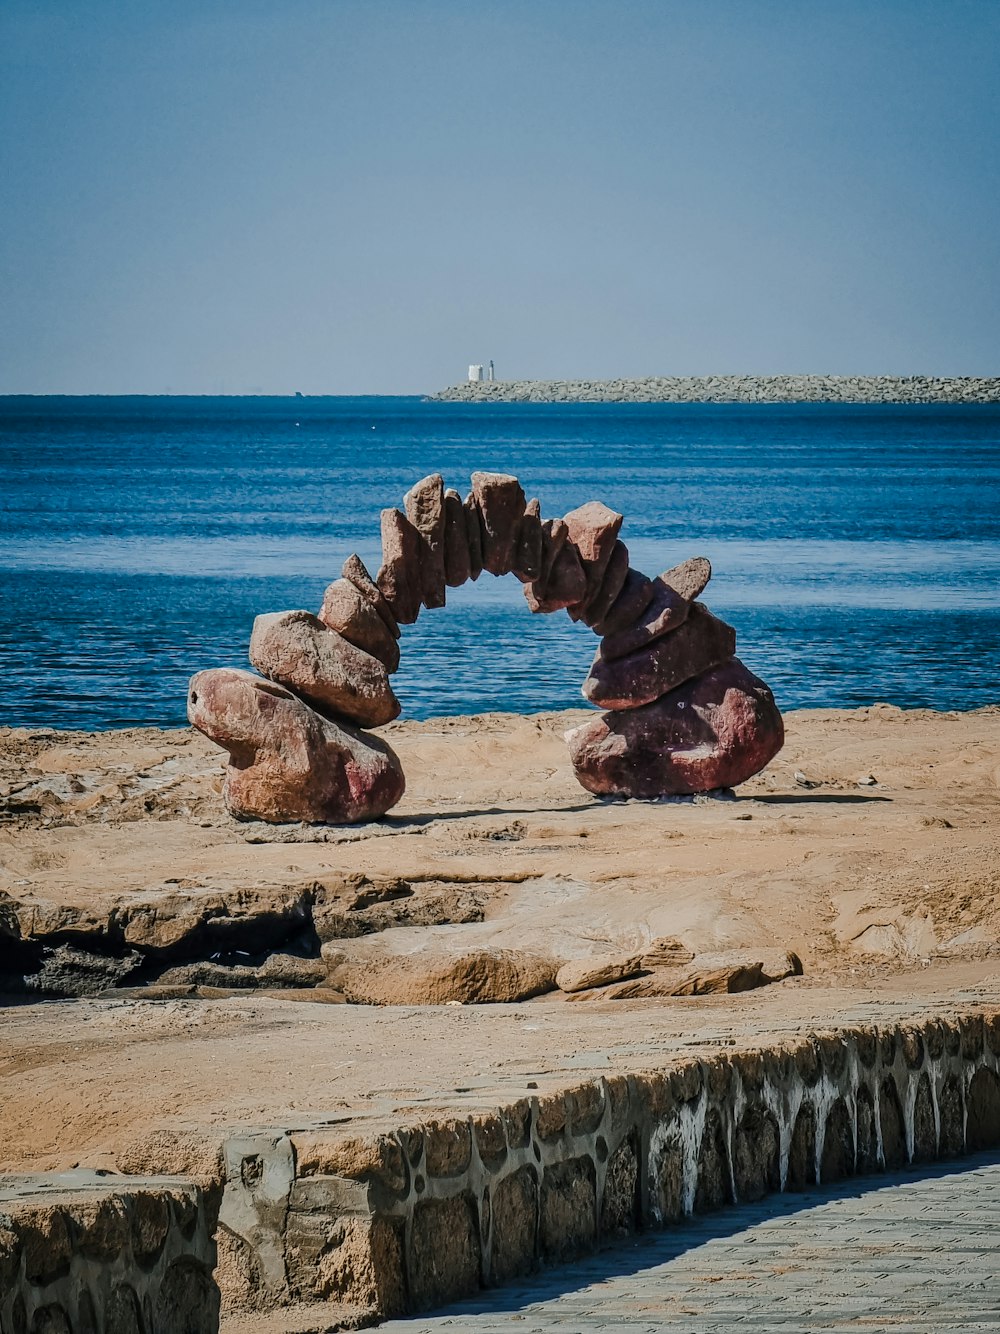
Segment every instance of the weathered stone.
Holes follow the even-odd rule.
[[[561,966],[556,976],[556,984],[562,991],[570,993],[603,986],[633,977],[642,971],[642,961],[639,955],[573,960]]]
[[[602,658],[612,661],[644,649],[683,624],[687,618],[692,605],[659,578],[647,582],[650,596],[636,616],[620,629],[612,633],[604,633],[599,651]],[[640,593],[636,591],[636,601],[641,601],[647,591],[644,587]]]
[[[378,613],[395,639],[400,639],[400,631],[392,610],[378,586],[357,554],[351,554],[342,566],[341,575],[355,586],[362,595]]]
[[[517,478],[510,475],[481,472],[474,472],[471,477],[472,491],[481,518],[482,536],[483,568],[490,573],[499,576],[510,572],[513,567],[519,527],[525,511],[525,496]]]
[[[471,1119],[477,1150],[481,1159],[489,1170],[496,1170],[506,1159],[508,1151],[504,1121],[499,1112],[474,1114]]]
[[[707,1113],[698,1156],[697,1179],[694,1207],[697,1213],[718,1208],[730,1202],[731,1191],[728,1152],[726,1138],[719,1113],[714,1107]]]
[[[569,614],[572,620],[581,620],[591,627],[604,618],[623,588],[629,569],[629,555],[627,547],[620,540],[615,543],[601,583],[595,595],[583,604],[569,609]]]
[[[129,1221],[123,1199],[110,1195],[102,1199],[82,1200],[74,1205],[71,1213],[73,1230],[76,1234],[76,1249],[82,1254],[97,1260],[108,1261],[115,1259],[127,1248],[130,1240],[129,1231]]]
[[[430,1200],[418,1203],[413,1213],[409,1275],[412,1305],[417,1309],[426,1309],[455,1300],[476,1290],[479,1285],[481,1258],[480,1243],[472,1202],[463,1196],[440,1200]]]
[[[856,1095],[856,1128],[857,1140],[856,1169],[858,1173],[868,1173],[876,1170],[880,1167],[874,1103],[871,1091],[863,1082],[858,1088]]]
[[[711,564],[706,557],[692,557],[659,575],[660,581],[673,589],[687,602],[693,602],[702,592],[711,578]]]
[[[465,514],[461,497],[457,491],[449,489],[444,494],[444,542],[445,582],[450,587],[459,587],[471,578],[471,566]]]
[[[174,1261],[165,1274],[156,1298],[155,1318],[152,1327],[158,1331],[182,1334],[213,1334],[218,1330],[220,1301],[219,1291],[209,1272],[193,1258],[183,1257]],[[139,1324],[139,1330],[148,1333],[149,1325],[143,1322]]]
[[[744,1111],[734,1132],[733,1151],[733,1170],[737,1201],[741,1202],[754,1201],[780,1189],[780,1132],[774,1116],[761,1102],[750,1102]]]
[[[406,955],[383,960],[376,964],[344,967],[337,983],[351,1002],[369,1004],[444,1004],[452,1000],[468,1004],[514,1002],[555,989],[556,961],[524,952],[501,949],[486,949],[455,955]]]
[[[606,638],[613,636],[636,623],[653,600],[656,590],[655,581],[631,567],[627,573],[621,589],[604,618],[594,623],[592,627],[596,633]]]
[[[376,1311],[382,1317],[404,1314],[406,1306],[402,1227],[393,1219],[360,1217],[339,1217],[327,1226],[311,1270],[313,1298],[340,1300],[363,1310]]]
[[[554,560],[543,594],[538,597],[533,584],[525,584],[524,591],[529,608],[534,613],[548,613],[577,605],[586,594],[586,577],[576,548],[567,543],[559,551]]]
[[[329,629],[338,633],[344,640],[380,661],[390,674],[398,669],[400,658],[398,642],[375,607],[349,579],[342,578],[327,586],[318,618]]]
[[[347,823],[378,818],[398,802],[406,786],[398,757],[383,741],[322,717],[284,688],[237,669],[221,668],[200,672],[190,680],[187,717],[195,727],[230,753],[223,792],[228,811],[238,818],[276,822],[295,821]]]
[[[938,1100],[940,1123],[940,1152],[942,1157],[953,1157],[961,1153],[965,1146],[964,1121],[961,1087],[958,1077],[951,1075],[939,1093]]]
[[[519,528],[512,572],[523,582],[529,582],[537,579],[541,572],[543,539],[540,515],[540,501],[533,499],[527,503]]]
[[[393,720],[400,713],[400,704],[393,692],[385,665],[325,626],[319,618],[304,610],[259,615],[255,620],[249,648],[250,662],[268,679],[288,688],[323,715],[347,718],[361,726],[375,727]]]
[[[879,1090],[879,1102],[878,1111],[882,1145],[883,1165],[889,1170],[901,1167],[907,1162],[907,1151],[904,1119],[899,1097],[894,1080],[889,1076],[883,1082]]]
[[[443,1177],[459,1175],[467,1170],[471,1161],[471,1127],[468,1121],[443,1122],[431,1119],[424,1128],[425,1157],[424,1165],[428,1176]]]
[[[990,1069],[983,1067],[976,1071],[969,1084],[966,1097],[967,1115],[967,1147],[971,1152],[1000,1146],[1000,1078]]]
[[[132,1195],[125,1201],[130,1229],[133,1254],[140,1264],[147,1265],[153,1263],[164,1247],[170,1228],[170,1199],[166,1193],[156,1194],[145,1192]]]
[[[641,968],[645,970],[661,967],[678,967],[691,962],[695,957],[694,951],[689,950],[676,936],[654,938],[640,957]]]
[[[567,732],[566,739],[576,777],[591,792],[644,798],[696,792],[736,786],[764,768],[781,748],[784,737],[783,722],[769,688],[735,658],[645,706],[603,714]]]
[[[581,691],[588,701],[602,708],[632,710],[655,701],[684,683],[706,673],[730,659],[735,651],[736,635],[732,627],[715,617],[702,604],[694,604],[686,620],[673,632],[626,656],[612,660],[606,659],[599,648]]]
[[[580,1157],[563,1161],[547,1167],[542,1178],[540,1197],[540,1244],[543,1256],[547,1261],[574,1258],[593,1246],[596,1238],[596,1187],[593,1164],[589,1158]]]
[[[417,482],[404,496],[405,514],[422,539],[420,550],[420,569],[421,599],[428,609],[443,607],[446,601],[445,586],[445,512],[443,479],[440,474],[432,474]]]
[[[114,1288],[105,1306],[104,1321],[105,1334],[145,1334],[140,1302],[133,1288],[128,1283],[119,1283]]]
[[[793,1128],[789,1150],[786,1187],[789,1191],[800,1191],[816,1183],[816,1121],[814,1108],[811,1103],[804,1102],[800,1108]]]
[[[598,501],[590,501],[565,515],[564,520],[568,530],[568,541],[577,549],[585,574],[585,600],[593,598],[599,590],[623,522],[623,516]]]
[[[396,621],[401,624],[412,624],[417,620],[422,599],[421,536],[405,516],[396,509],[383,509],[380,514],[381,525],[382,564],[376,577],[377,586],[388,603]]]
[[[630,1234],[636,1230],[639,1209],[638,1186],[638,1158],[635,1145],[631,1139],[625,1139],[611,1156],[606,1167],[601,1210],[601,1235]]]
[[[542,536],[542,552],[540,574],[536,583],[539,596],[544,595],[556,559],[566,543],[568,536],[568,527],[560,517],[542,522],[541,526]]]
[[[529,1166],[524,1166],[499,1182],[493,1193],[493,1218],[490,1279],[493,1284],[500,1284],[531,1270],[534,1261],[536,1236],[538,1224],[538,1189],[535,1171]]]
[[[913,1108],[913,1161],[931,1161],[937,1156],[937,1132],[932,1091],[927,1073],[923,1073],[919,1077]]]
[[[297,1131],[293,1137],[297,1171],[300,1179],[321,1176],[345,1177],[351,1180],[377,1184],[390,1194],[403,1193],[407,1187],[407,1168],[399,1140],[394,1134],[378,1133],[358,1136],[332,1137],[329,1131]]]
[[[853,1174],[855,1167],[855,1153],[854,1130],[845,1101],[838,1098],[833,1104],[828,1113],[825,1126],[823,1148],[820,1167],[820,1182],[825,1183],[837,1181]]]
[[[17,1222],[23,1256],[24,1277],[32,1284],[44,1284],[69,1271],[74,1245],[69,1222],[64,1209],[40,1203],[19,1208]]]
[[[801,964],[796,955],[777,950],[759,949],[755,951],[725,951],[697,956],[692,967],[658,967],[650,973],[596,990],[574,994],[582,999],[619,1000],[646,999],[715,994],[734,994],[758,988],[801,973]]]
[[[470,570],[469,577],[472,581],[477,581],[483,569],[483,540],[482,521],[474,493],[470,491],[464,500],[463,505]]]

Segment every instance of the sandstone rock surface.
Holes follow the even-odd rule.
[[[398,669],[400,658],[398,643],[376,608],[348,578],[341,578],[327,587],[318,617],[326,627],[338,633],[349,643],[379,660],[390,674]]]
[[[659,576],[660,581],[673,589],[690,604],[701,594],[711,578],[711,564],[706,557],[692,557],[665,572]]]
[[[342,989],[349,1002],[382,1005],[437,1005],[449,1003],[478,1004],[520,1001],[555,989],[558,963],[553,959],[508,949],[484,949],[456,955],[419,954],[392,958],[375,965],[347,966],[330,974],[331,984]]]
[[[443,607],[446,603],[445,582],[445,507],[443,479],[440,474],[432,474],[418,481],[404,496],[404,505],[406,516],[422,539],[419,555],[421,598],[425,607],[431,609]]]
[[[735,658],[644,707],[604,714],[567,733],[566,738],[577,779],[591,792],[646,797],[685,794],[735,786],[765,767],[783,745],[784,725],[769,688]]]
[[[190,679],[187,714],[192,725],[230,753],[222,791],[228,811],[238,818],[282,822],[298,821],[339,824],[379,818],[401,799],[405,785],[402,768],[396,755],[383,741],[321,716],[281,686],[236,669],[221,668],[200,672]]]
[[[597,706],[617,710],[632,710],[654,701],[691,679],[699,676],[731,658],[735,650],[736,634],[732,627],[715,617],[701,604],[693,604],[691,611],[679,627],[648,645],[623,657],[608,660],[599,648],[582,689],[585,698]]]
[[[564,992],[571,993],[604,986],[631,978],[642,972],[644,967],[641,955],[631,955],[575,960],[563,964],[556,975],[556,985]]]
[[[405,516],[396,509],[384,509],[381,513],[382,564],[376,577],[377,586],[389,605],[396,621],[401,624],[412,624],[417,620],[423,593],[421,570],[421,536]]]
[[[250,661],[263,675],[300,695],[308,704],[325,714],[334,714],[367,727],[379,726],[393,720],[400,712],[399,702],[392,690],[385,665],[326,626],[319,618],[305,611],[289,611],[258,616],[255,621],[249,648]]]

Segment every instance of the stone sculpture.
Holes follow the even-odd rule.
[[[400,664],[400,626],[415,623],[422,608],[444,607],[447,590],[487,572],[517,576],[531,612],[566,611],[601,637],[582,691],[587,700],[606,711],[565,734],[576,777],[584,788],[598,794],[649,799],[735,786],[762,770],[783,744],[783,723],[770,690],[735,657],[736,632],[698,601],[712,574],[706,558],[694,557],[652,579],[631,567],[627,547],[618,538],[624,516],[593,500],[562,517],[543,521],[538,500],[528,500],[514,476],[476,471],[465,500],[436,473],[418,482],[404,497],[403,510],[385,509],[381,515],[383,563],[374,579],[357,555],[350,556],[325,594],[319,614],[291,610],[256,618],[249,658],[265,679],[234,669],[208,669],[191,678],[188,701],[189,721],[230,753],[223,796],[232,815],[252,820],[348,823],[378,818],[399,801],[405,787],[400,763],[390,747],[364,730],[397,718],[400,706],[388,680]]]

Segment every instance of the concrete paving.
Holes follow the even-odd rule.
[[[597,1334],[619,1327],[642,1334],[668,1330],[704,1334],[729,1334],[733,1331],[827,1331],[857,1334],[936,1334],[1000,1329],[1000,1155],[995,1153],[853,1181],[799,1195],[786,1195],[692,1219],[667,1231],[636,1238],[575,1264],[547,1270],[518,1285],[492,1291],[438,1313],[382,1324],[381,1334]]]

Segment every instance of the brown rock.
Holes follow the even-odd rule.
[[[773,949],[754,950],[726,951],[696,956],[693,967],[685,969],[659,968],[652,973],[591,993],[589,997],[602,1000],[645,999],[716,994],[733,994],[758,988],[802,973],[802,967],[797,955]]]
[[[603,986],[636,976],[644,969],[639,955],[574,960],[563,964],[556,975],[556,985],[564,992],[570,993]]]
[[[319,618],[305,611],[288,611],[258,616],[255,620],[249,648],[249,660],[264,676],[287,687],[320,712],[345,717],[363,726],[378,726],[393,720],[400,713],[400,705],[392,690],[385,665],[370,654],[350,643],[337,632],[327,628]]]
[[[417,482],[404,496],[404,505],[406,516],[422,538],[420,553],[421,593],[423,604],[430,609],[442,607],[446,604],[445,583],[445,515],[443,479],[440,474],[432,474]]]
[[[459,587],[471,578],[471,567],[466,525],[466,517],[461,497],[457,491],[447,490],[444,496],[444,510],[445,524],[444,539],[445,561],[445,582],[450,587]]]
[[[701,604],[695,603],[682,625],[671,633],[624,657],[608,660],[599,648],[582,688],[583,695],[592,703],[603,708],[631,710],[652,702],[693,678],[701,675],[731,658],[735,650],[736,634],[732,627],[715,617]]]
[[[473,581],[477,581],[483,569],[483,544],[482,521],[474,494],[470,492],[463,502],[466,530],[466,537],[469,554],[470,570],[469,578]]]
[[[627,573],[621,590],[604,619],[593,624],[594,632],[605,637],[615,634],[635,623],[653,600],[655,589],[654,582],[637,570],[630,568]]]
[[[602,581],[597,593],[588,601],[577,607],[569,609],[569,616],[576,621],[581,620],[591,627],[604,618],[622,590],[629,571],[629,555],[627,547],[619,540],[615,544]]]
[[[417,620],[423,594],[421,559],[422,540],[418,532],[404,515],[396,509],[381,510],[381,535],[383,562],[376,579],[377,585],[390,607],[393,615],[399,624],[412,624]]]
[[[568,527],[560,517],[542,523],[542,555],[539,579],[536,581],[543,594],[556,560],[568,538]]]
[[[711,578],[711,564],[706,557],[692,557],[660,575],[660,580],[669,586],[688,602],[694,601],[703,591]]]
[[[448,956],[427,954],[392,957],[379,962],[344,966],[336,976],[336,982],[350,1001],[368,1004],[427,1005],[458,1001],[466,1004],[515,1002],[555,989],[556,962],[548,958],[506,949],[489,949]]]
[[[764,767],[783,744],[783,723],[769,688],[735,658],[644,707],[600,716],[567,733],[566,739],[578,781],[591,792],[647,798],[737,786]]]
[[[280,822],[299,821],[340,824],[378,818],[399,801],[406,785],[397,755],[383,741],[322,717],[282,687],[237,669],[219,668],[198,673],[190,680],[187,713],[191,724],[230,753],[223,791],[226,807],[236,818]]]
[[[530,610],[534,613],[548,613],[574,606],[582,600],[586,591],[586,575],[575,547],[567,543],[556,555],[541,597],[535,594],[535,584],[525,584],[524,591]]]
[[[471,478],[473,495],[481,518],[482,538],[483,568],[492,574],[499,576],[510,572],[513,567],[519,526],[525,511],[525,496],[517,478],[510,475],[479,472],[474,472]]]
[[[564,520],[568,529],[568,541],[576,547],[586,576],[586,599],[596,595],[600,587],[623,521],[623,516],[598,501],[591,501],[565,515]]]
[[[531,499],[527,504],[520,524],[514,558],[513,571],[522,582],[529,582],[538,578],[541,572],[542,554],[542,528],[540,516],[540,502],[536,499]]]
[[[660,578],[649,581],[651,595],[645,606],[632,621],[622,628],[604,636],[600,648],[600,654],[605,659],[611,661],[645,648],[683,624],[688,617],[691,604]]]
[[[318,617],[327,628],[338,633],[349,643],[378,659],[390,674],[398,669],[400,657],[398,642],[388,629],[385,621],[372,604],[350,580],[342,578],[328,585]]]
[[[352,554],[345,561],[341,571],[341,576],[351,582],[378,613],[395,639],[400,639],[400,630],[390,607],[378,586],[357,554]]]
[[[674,967],[691,962],[695,956],[693,952],[685,947],[677,937],[660,937],[652,940],[640,959],[643,969],[651,969],[659,967]]]

